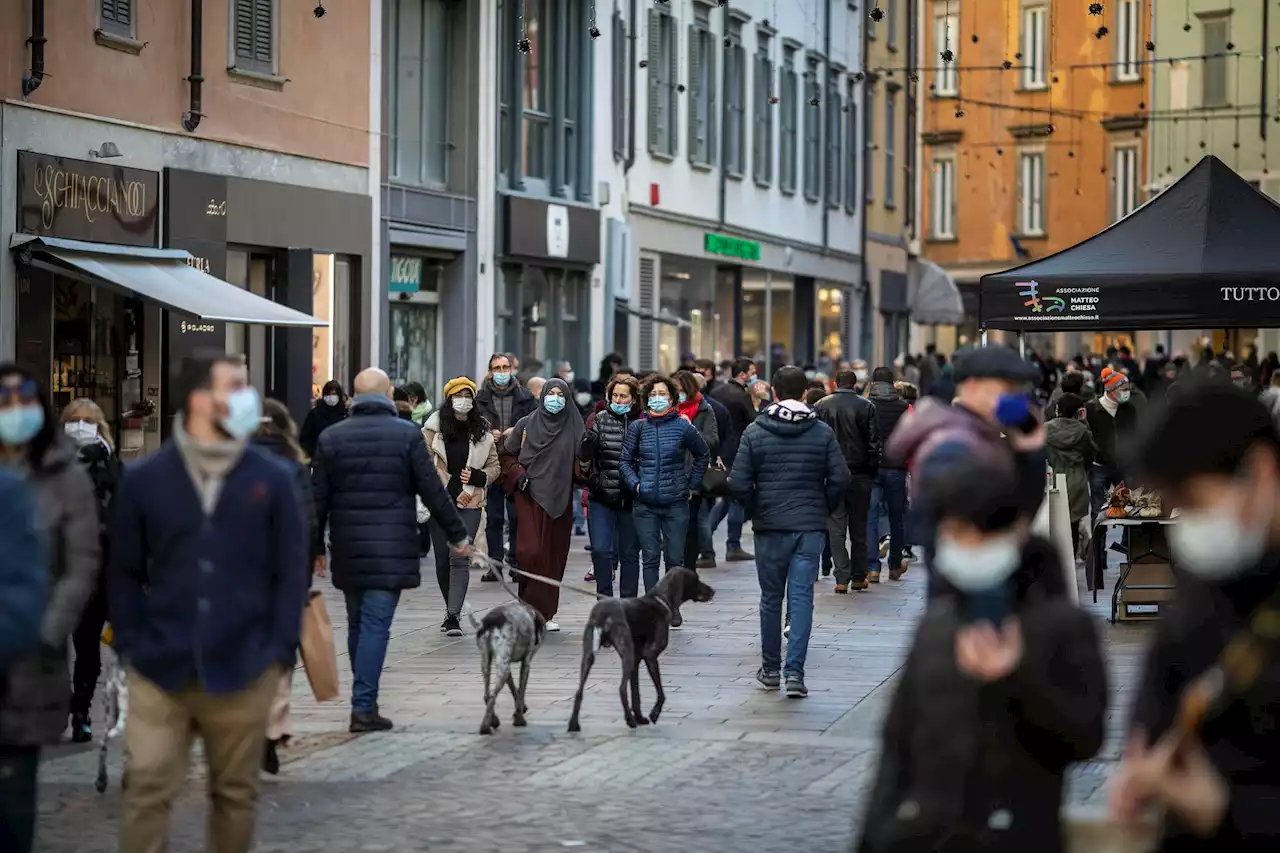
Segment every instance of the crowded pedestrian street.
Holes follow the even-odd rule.
[[[475,734],[483,705],[477,653],[470,631],[459,639],[440,634],[440,597],[425,586],[404,598],[396,619],[381,685],[383,710],[396,718],[396,731],[349,735],[346,702],[314,703],[301,668],[295,673],[294,740],[281,754],[281,774],[263,783],[257,851],[466,851],[472,853],[573,849],[591,853],[668,850],[714,853],[802,848],[817,853],[848,851],[863,798],[874,780],[880,729],[903,658],[925,605],[926,573],[918,562],[896,583],[887,580],[856,596],[832,596],[832,578],[818,580],[808,666],[809,698],[797,703],[761,689],[753,678],[759,661],[758,584],[749,561],[702,572],[717,594],[713,602],[685,607],[685,620],[662,661],[669,702],[659,724],[631,731],[623,724],[617,701],[618,657],[604,654],[590,676],[579,735],[565,733],[581,656],[581,628],[592,601],[565,591],[561,632],[550,636],[535,661],[527,695],[529,727],[511,729],[509,695],[498,700],[503,726],[489,739]],[[66,745],[49,751],[42,768],[38,851],[115,851],[121,757],[117,749],[110,764],[112,786],[104,796],[94,792],[96,749]],[[1113,687],[1107,742],[1096,761],[1076,765],[1070,776],[1067,815],[1097,815],[1106,803],[1103,783],[1120,758],[1123,726],[1149,627],[1129,624],[1104,628]],[[206,812],[202,762],[196,754],[192,779],[173,815],[172,853],[203,850]],[[475,582],[471,601],[478,612],[509,599],[497,584]],[[341,601],[324,580],[316,583],[326,591],[338,649],[346,647]],[[564,577],[577,586],[591,561],[577,537]],[[351,675],[345,657],[339,658],[345,698]],[[642,676],[642,703],[652,702],[651,684]]]

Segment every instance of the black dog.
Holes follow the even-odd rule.
[[[668,645],[671,622],[681,605],[687,601],[706,602],[712,600],[715,591],[701,581],[695,571],[678,567],[669,570],[655,588],[638,598],[601,600],[592,608],[584,634],[580,679],[568,728],[570,732],[580,732],[579,715],[585,684],[600,647],[612,647],[620,654],[622,673],[620,696],[627,725],[632,728],[657,721],[665,703],[665,696],[660,677],[658,659]],[[655,704],[647,719],[640,711],[639,664],[644,661],[658,694]]]

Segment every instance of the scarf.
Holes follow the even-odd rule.
[[[702,395],[699,391],[694,397],[683,403],[679,403],[677,407],[679,414],[687,418],[692,421],[698,410],[702,400]]]
[[[174,418],[173,438],[195,489],[204,513],[208,516],[212,516],[227,476],[243,454],[246,442],[229,439],[211,444],[199,442],[192,438],[186,430],[181,415]]]
[[[1104,393],[1098,398],[1100,406],[1110,415],[1114,418],[1117,414],[1120,404],[1112,399]]]
[[[584,427],[581,413],[571,398],[572,391],[562,379],[548,379],[543,388],[537,409],[522,420],[511,437],[521,442],[518,458],[530,478],[529,495],[551,518],[558,518],[569,510],[573,483],[574,466]],[[556,387],[564,394],[565,406],[558,414],[553,415],[547,412],[543,404],[550,390]]]

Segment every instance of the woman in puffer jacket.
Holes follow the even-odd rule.
[[[637,597],[639,582],[639,547],[632,515],[632,496],[625,487],[621,467],[622,451],[628,427],[642,416],[640,387],[632,377],[611,380],[606,387],[606,407],[588,417],[578,456],[589,482],[588,530],[590,538],[594,577],[599,595],[613,596],[613,572],[620,567],[619,593],[622,598]]]

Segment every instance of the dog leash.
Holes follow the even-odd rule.
[[[518,598],[518,594],[512,591],[506,584],[505,579],[501,573],[505,570],[522,577],[570,591],[599,600],[605,599],[609,597],[578,586],[531,573],[496,560],[487,555],[472,551],[471,559],[478,559],[492,569],[508,593]]]

